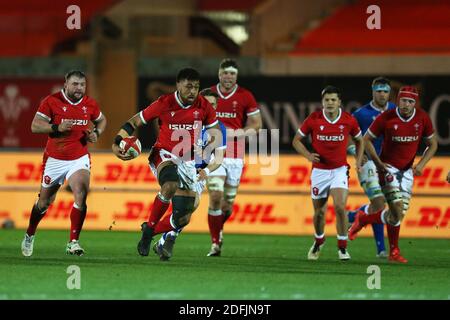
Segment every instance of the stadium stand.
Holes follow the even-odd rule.
[[[417,53],[446,53],[450,52],[450,2],[446,0],[432,0],[428,1],[412,0],[399,0],[395,1],[383,0],[375,2],[381,8],[381,30],[369,30],[366,25],[367,19],[370,15],[366,13],[367,7],[373,4],[374,1],[362,0],[352,4],[342,6],[333,14],[327,18],[316,28],[306,33],[298,42],[292,54],[297,55],[305,54],[350,53],[387,53],[394,54]]]
[[[55,47],[60,43],[80,34],[79,30],[71,30],[59,27],[66,24],[67,16],[61,15],[61,12],[66,12],[66,8],[71,5],[74,1],[64,0],[56,2],[49,0],[31,0],[24,2],[16,1],[2,2],[2,8],[0,12],[0,52],[2,57],[33,56],[40,56],[44,57],[52,54]],[[82,30],[91,19],[114,4],[118,2],[117,0],[111,0],[91,1],[83,0],[76,3],[83,7],[81,23]]]
[[[224,11],[228,10],[239,11],[249,11],[253,9],[264,2],[264,0],[249,0],[245,1],[237,0],[219,1],[211,0],[200,0],[198,3],[199,10],[208,11]]]

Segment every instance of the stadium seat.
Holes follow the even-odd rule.
[[[300,39],[292,53],[293,55],[310,54],[345,54],[358,53],[381,54],[430,53],[450,53],[450,5],[450,1],[440,1],[436,0],[424,1],[413,0],[407,1],[403,0],[393,1],[386,0],[376,1],[381,11],[381,30],[368,30],[366,23],[370,14],[366,13],[367,8],[373,1],[362,0],[352,4],[341,7],[332,15],[326,19],[316,28],[307,33]]]

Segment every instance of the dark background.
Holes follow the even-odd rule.
[[[343,105],[345,110],[351,112],[370,101],[372,97],[371,88],[371,82],[377,75],[363,77],[270,77],[266,76],[250,77],[239,77],[238,84],[250,90],[254,95],[261,108],[263,123],[263,128],[272,129],[280,128],[280,153],[294,153],[291,142],[300,123],[313,111],[321,107],[321,90],[327,85],[334,85],[341,89],[343,96]],[[420,91],[420,101],[419,106],[428,112],[432,120],[438,135],[441,139],[438,150],[438,155],[450,154],[450,76],[396,76],[390,77],[392,86],[391,99],[394,103],[399,88],[403,85],[415,85]],[[144,108],[161,95],[175,90],[175,78],[153,78],[141,77],[139,81],[139,98],[138,111]],[[139,136],[144,148],[149,148],[154,143],[156,131],[150,125],[140,129]],[[218,79],[214,77],[202,78],[201,84],[202,88],[217,84]],[[435,110],[434,116],[430,112],[433,105]]]

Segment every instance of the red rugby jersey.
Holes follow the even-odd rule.
[[[373,137],[384,136],[380,157],[381,161],[389,164],[401,170],[407,170],[412,166],[422,138],[432,138],[434,131],[431,120],[426,112],[420,109],[414,109],[413,113],[408,119],[404,119],[399,113],[398,106],[397,108],[387,111],[378,116],[369,128],[367,132]]]
[[[87,142],[87,136],[86,132],[89,128],[89,122],[99,120],[102,114],[98,104],[93,98],[86,96],[76,102],[71,101],[65,94],[62,89],[60,92],[50,95],[43,99],[37,111],[38,115],[44,118],[53,124],[59,124],[65,120],[69,120],[73,122],[72,130],[64,133],[50,133],[46,146],[45,151],[50,157],[62,160],[72,160],[77,159],[88,153]]]
[[[209,128],[215,126],[218,122],[216,118],[215,111],[212,106],[203,96],[199,95],[192,105],[184,105],[178,95],[178,91],[174,93],[165,95],[160,97],[146,108],[140,112],[141,119],[145,124],[158,117],[159,125],[159,136],[154,146],[172,152],[179,143],[184,143],[186,147],[181,149],[178,145],[177,152],[173,154],[180,157],[186,157],[185,152],[191,153],[193,144],[199,142],[194,139],[201,139],[201,134],[202,126]]]
[[[299,133],[304,137],[311,134],[312,140],[312,145],[314,152],[320,155],[320,163],[313,163],[313,168],[328,169],[334,169],[348,164],[347,161],[347,151],[348,136],[350,135],[356,138],[362,134],[356,119],[351,114],[339,109],[338,117],[334,121],[330,121],[325,115],[325,111],[321,110],[311,113],[305,120],[299,130]]]
[[[240,129],[244,128],[248,117],[256,114],[260,112],[256,101],[252,93],[248,90],[236,84],[234,89],[230,93],[226,94],[222,93],[219,88],[219,84],[215,85],[210,88],[219,95],[216,112],[217,119],[223,123],[227,129]],[[245,142],[243,139],[238,142],[236,138],[232,139],[230,137],[227,141],[227,149],[225,157],[232,158],[243,158],[245,153]]]

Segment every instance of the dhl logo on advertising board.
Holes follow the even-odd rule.
[[[310,197],[305,195],[280,195],[242,194],[237,197],[232,216],[227,222],[226,227],[227,232],[234,233],[265,234],[307,235],[313,235],[313,226],[312,219],[313,209]],[[148,192],[92,192],[88,198],[88,206],[89,210],[85,222],[84,229],[97,230],[125,230],[138,232],[140,224],[146,220],[151,209],[153,194]],[[410,208],[402,225],[401,234],[406,237],[450,238],[450,202],[435,197],[413,198]],[[30,214],[30,210],[36,198],[37,193],[29,191],[0,191],[0,200],[3,205],[0,211],[0,224],[3,219],[13,219],[17,228],[26,228]],[[68,192],[61,192],[54,203],[49,209],[39,227],[45,229],[68,229],[70,224],[70,212],[73,202],[72,195]],[[208,232],[207,216],[208,202],[208,195],[204,194],[199,207],[192,217],[191,222],[186,228],[186,232]],[[326,217],[326,233],[331,236],[336,234],[335,221],[335,214],[330,202]],[[350,196],[347,209],[355,209],[366,202],[366,198],[362,196]],[[362,235],[371,236],[371,227],[362,230]]]
[[[93,153],[91,157],[92,161],[92,172],[91,187],[96,188],[125,188],[146,190],[159,188],[158,183],[148,167],[147,158],[144,154],[136,159],[126,162],[121,161],[111,154],[107,153]],[[261,165],[246,163],[241,180],[240,190],[249,191],[260,191],[281,193],[286,192],[310,192],[310,181],[311,165],[307,160],[299,156],[291,155],[280,155],[279,168],[278,173],[274,175],[261,175]],[[29,187],[38,188],[42,173],[42,153],[2,153],[0,164],[2,168],[0,176],[0,187]],[[434,195],[450,195],[450,184],[446,183],[445,179],[449,169],[450,157],[436,157],[431,160],[420,177],[415,177],[414,188],[414,193]],[[363,191],[359,185],[355,169],[351,167],[349,184],[351,193],[362,193]],[[354,159],[349,157],[348,162],[354,167]]]

